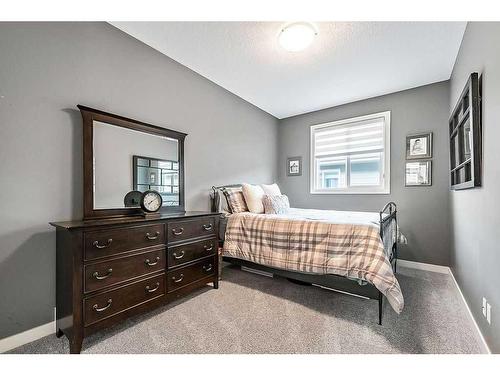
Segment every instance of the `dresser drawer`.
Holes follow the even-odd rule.
[[[215,234],[215,217],[204,217],[191,220],[169,222],[167,225],[168,238],[169,244],[173,242],[185,240],[197,237],[206,236]]]
[[[85,326],[87,326],[139,305],[157,298],[165,294],[165,274],[160,275],[144,280],[91,297],[84,299],[84,320]]]
[[[165,243],[164,224],[158,224],[156,225],[151,225],[134,227],[130,227],[92,232],[88,232],[84,234],[84,246],[85,260],[96,259],[117,254],[128,251],[145,247],[163,244]]]
[[[180,268],[173,271],[169,271],[167,275],[168,292],[171,292],[184,286],[201,279],[211,275],[215,275],[216,270],[215,263],[215,256],[206,260],[196,263],[192,265]]]
[[[209,239],[181,245],[174,246],[168,248],[168,267],[169,269],[195,260],[209,256],[212,256],[216,254],[217,244],[216,237]]]
[[[162,249],[125,257],[114,260],[105,261],[84,266],[84,292],[90,292],[95,291],[121,282],[157,271],[165,269],[165,250]]]

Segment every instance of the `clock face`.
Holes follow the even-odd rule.
[[[161,208],[162,202],[162,198],[160,194],[154,191],[149,191],[144,193],[142,200],[142,208],[147,211],[149,212],[153,212],[157,211]]]

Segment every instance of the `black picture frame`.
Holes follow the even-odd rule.
[[[432,160],[412,160],[405,163],[405,187],[432,186]],[[422,167],[425,166],[425,170],[424,171],[425,175],[423,177],[420,173],[423,171]],[[416,168],[420,168],[417,172]]]
[[[301,176],[302,174],[302,157],[300,156],[296,156],[294,157],[288,157],[287,160],[286,164],[287,176]]]
[[[411,134],[406,136],[406,160],[427,159],[432,158],[433,144],[433,132],[423,132],[421,133]]]
[[[478,187],[482,185],[482,118],[481,97],[482,77],[477,73],[472,73],[468,79],[449,120],[450,146],[450,188],[453,190],[459,190]]]

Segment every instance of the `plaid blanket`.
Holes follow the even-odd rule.
[[[387,256],[376,224],[350,223],[335,223],[271,215],[254,214],[246,212],[231,215],[228,219],[223,251],[224,256],[237,258],[272,267],[305,273],[324,274],[333,274],[366,281],[372,284],[386,296],[390,304],[397,313],[401,312],[404,306],[404,301],[400,287]]]

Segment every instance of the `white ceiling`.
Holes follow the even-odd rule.
[[[287,52],[279,46],[277,36],[284,22],[112,22],[113,25],[267,112],[278,118],[282,118],[449,79],[466,26],[465,22],[341,22],[316,23],[319,33],[312,45],[306,50],[299,52]]]

